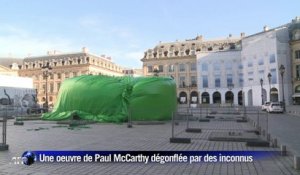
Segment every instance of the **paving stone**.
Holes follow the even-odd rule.
[[[8,122],[8,131],[7,142],[9,145],[9,151],[4,152],[0,152],[0,173],[5,172],[4,174],[32,174],[36,173],[47,174],[138,174],[237,174],[257,174],[261,175],[270,174],[282,174],[282,172],[288,172],[285,174],[300,174],[292,168],[292,156],[278,157],[271,158],[270,160],[260,160],[259,163],[204,163],[190,164],[186,163],[166,164],[162,165],[158,164],[116,164],[110,163],[102,164],[98,163],[68,164],[61,164],[57,163],[47,164],[35,164],[31,166],[9,164],[13,156],[20,156],[24,151],[31,150],[142,150],[207,150],[263,150],[267,151],[274,150],[278,150],[278,148],[249,148],[242,142],[210,141],[207,139],[212,132],[242,132],[255,129],[250,123],[237,123],[234,121],[218,121],[214,120],[210,122],[206,122],[190,121],[190,127],[202,129],[202,133],[185,133],[186,123],[183,121],[179,121],[179,125],[175,126],[175,137],[191,138],[192,143],[188,144],[178,144],[168,143],[171,136],[171,123],[169,122],[163,125],[136,125],[132,128],[127,128],[126,124],[121,125],[109,124],[90,124],[88,128],[81,128],[78,130],[70,130],[65,127],[53,127],[58,125],[52,122],[38,121],[25,121],[23,126],[14,126],[12,122]],[[33,130],[40,128],[50,128],[47,130]]]

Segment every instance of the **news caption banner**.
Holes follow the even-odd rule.
[[[12,157],[12,164],[20,164],[31,165],[34,163],[144,163],[142,164],[157,163],[161,164],[170,163],[186,163],[190,164],[197,163],[232,163],[236,162],[245,163],[250,163],[254,161],[259,160],[270,158],[280,155],[280,151],[25,151],[21,157]]]

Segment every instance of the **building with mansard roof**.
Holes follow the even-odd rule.
[[[197,36],[196,38],[183,41],[178,41],[165,43],[161,42],[152,49],[145,50],[144,56],[141,60],[143,63],[143,74],[146,76],[158,75],[159,76],[168,76],[173,77],[176,82],[177,86],[177,95],[179,103],[199,103],[199,92],[198,88],[197,67],[197,53],[202,53],[220,51],[233,51],[241,49],[241,40],[244,36],[244,32],[238,37],[234,37],[230,35],[226,38],[210,40],[206,40],[201,36]]]
[[[300,18],[296,17],[292,22],[270,29],[266,25],[261,32],[246,36],[242,33],[240,37],[234,38],[230,35],[225,39],[204,40],[201,35],[191,40],[179,41],[168,43],[160,43],[152,49],[148,49],[142,59],[143,65],[143,74],[149,76],[169,76],[173,77],[177,85],[177,94],[179,103],[198,104],[222,104],[254,106],[259,106],[268,101],[282,102],[287,105],[294,104],[300,104]]]
[[[34,88],[36,88],[38,94],[37,97],[39,103],[42,104],[46,102],[46,89],[48,92],[48,104],[50,105],[56,102],[59,89],[62,83],[65,79],[77,76],[90,74],[95,75],[123,76],[123,68],[112,61],[111,58],[104,55],[99,56],[88,52],[88,49],[84,47],[81,52],[67,53],[57,53],[56,51],[50,52],[46,55],[42,56],[28,57],[24,58],[22,65],[20,66],[19,75],[23,77],[33,77]],[[46,86],[46,78],[43,74],[42,68],[45,66],[49,66],[52,68],[51,73],[47,79],[47,89]]]
[[[0,75],[7,75],[14,76],[18,76],[19,65],[21,65],[23,61],[23,59],[7,57],[1,57],[0,60]]]
[[[289,42],[291,50],[291,54],[292,62],[291,66],[292,72],[292,79],[293,87],[292,91],[293,93],[292,97],[293,101],[293,104],[300,104],[300,17],[296,17],[292,22],[290,26],[289,27],[289,32],[290,42]]]

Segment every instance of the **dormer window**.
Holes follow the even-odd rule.
[[[178,56],[179,51],[175,51],[174,54],[175,52],[175,56]]]
[[[165,57],[167,57],[168,53],[168,51],[165,51],[164,54]]]
[[[187,56],[188,54],[189,56],[190,51],[188,48],[185,52]]]

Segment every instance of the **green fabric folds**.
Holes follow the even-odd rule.
[[[166,77],[140,77],[136,78],[130,77],[116,77],[102,76],[84,75],[77,77],[71,78],[64,81],[60,89],[56,103],[52,112],[50,113],[45,113],[41,118],[45,120],[65,120],[70,118],[76,116],[82,119],[103,122],[111,122],[118,123],[127,121],[129,116],[130,116],[132,120],[142,120],[146,121],[153,120],[171,120],[172,112],[176,110],[177,101],[176,100],[176,86],[173,79]]]

